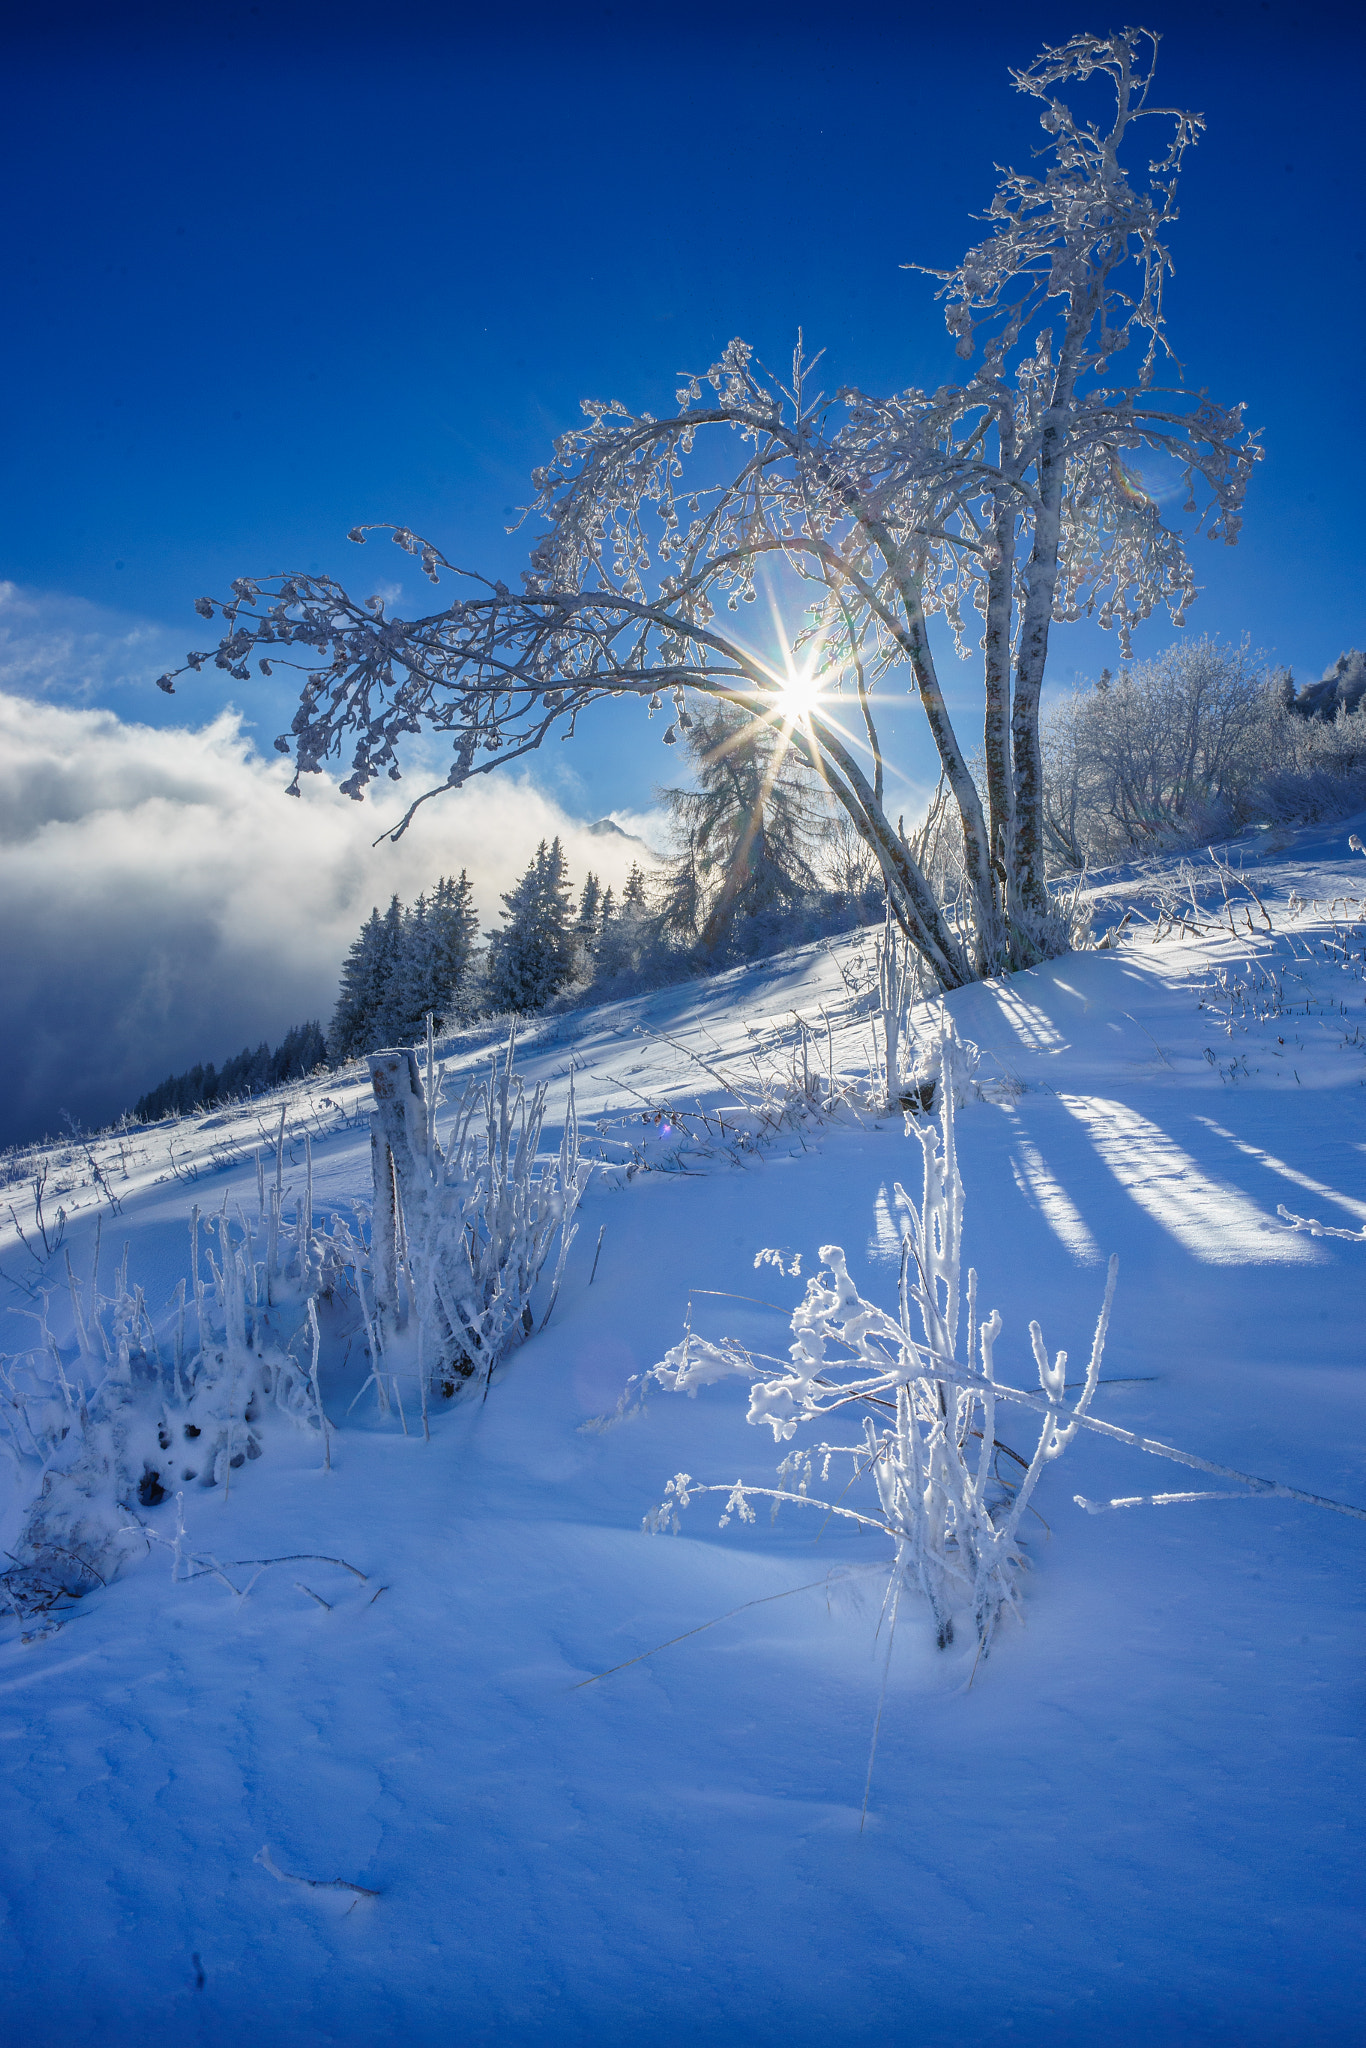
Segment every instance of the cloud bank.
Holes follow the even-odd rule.
[[[329,777],[307,777],[300,801],[284,796],[290,765],[259,754],[234,710],[199,729],[150,727],[121,720],[115,713],[0,692],[0,1043],[7,1085],[0,1103],[0,1143],[13,1144],[60,1128],[63,1110],[90,1127],[109,1121],[167,1073],[281,1035],[292,1023],[331,1012],[341,960],[365,914],[396,891],[408,901],[443,872],[469,870],[485,930],[541,837],[562,836],[576,886],[589,867],[619,888],[639,847],[614,835],[593,835],[527,778],[493,776],[428,804],[398,846],[370,843],[421,784],[410,778],[390,797],[360,806],[340,797]]]

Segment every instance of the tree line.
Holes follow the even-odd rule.
[[[673,825],[674,851],[648,873],[635,862],[619,895],[590,871],[575,894],[561,840],[542,841],[515,886],[503,894],[499,925],[480,947],[466,874],[405,909],[396,895],[385,912],[373,909],[347,955],[328,1042],[334,1061],[421,1036],[429,1012],[439,1026],[484,1015],[536,1012],[569,993],[581,1000],[605,999],[686,973],[703,972],[835,930],[883,911],[878,870],[853,836],[840,828],[815,779],[775,735],[728,705],[689,720],[686,738],[698,786],[657,791]]]
[[[714,970],[884,914],[880,868],[793,750],[738,708],[721,703],[688,718],[684,733],[694,785],[656,791],[672,824],[673,851],[647,873],[635,863],[619,895],[590,871],[575,894],[561,840],[543,841],[502,903],[499,925],[482,940],[468,874],[441,878],[412,904],[373,908],[347,954],[326,1039],[316,1021],[294,1027],[274,1051],[266,1044],[168,1078],[137,1101],[135,1114],[146,1122],[254,1094],[385,1045],[415,1042],[432,1016],[438,1028],[491,1015],[535,1013],[562,999],[607,1000],[683,975]],[[1044,811],[1051,870],[1060,872],[1221,837],[1257,817],[1299,822],[1341,814],[1366,801],[1366,655],[1350,649],[1315,683],[1297,689],[1288,671],[1270,669],[1240,648],[1195,638],[1099,679],[1059,702],[1044,723]],[[946,900],[962,887],[960,845],[943,787],[908,842]]]
[[[342,964],[336,1005],[325,1038],[317,1022],[293,1028],[273,1053],[265,1043],[215,1066],[198,1064],[140,1097],[135,1113],[142,1121],[191,1112],[266,1089],[386,1045],[412,1043],[423,1035],[430,1014],[438,1029],[492,1015],[534,1013],[564,998],[603,1000],[695,972],[707,972],[883,914],[878,869],[794,753],[738,709],[723,705],[688,721],[685,736],[697,786],[657,791],[673,826],[674,850],[648,872],[636,861],[619,892],[590,871],[575,891],[560,839],[542,843],[502,902],[498,925],[482,939],[468,873],[442,878],[407,907],[396,894],[366,917]]]
[[[134,1113],[138,1121],[149,1122],[191,1113],[223,1101],[254,1095],[304,1076],[327,1062],[328,1049],[318,1020],[292,1027],[274,1050],[263,1040],[253,1052],[249,1046],[223,1062],[222,1068],[198,1063],[179,1075],[171,1076],[139,1098]]]

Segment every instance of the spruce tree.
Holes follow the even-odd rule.
[[[643,911],[647,904],[647,890],[645,876],[638,863],[633,861],[623,892],[622,904],[624,909],[628,907]]]
[[[612,905],[611,914],[604,916],[595,955],[595,978],[602,986],[610,986],[640,973],[648,956],[657,945],[660,921],[650,904],[647,880],[638,864],[633,863],[623,890],[619,905]]]
[[[819,797],[810,775],[772,729],[752,722],[743,712],[723,703],[694,721],[687,735],[701,787],[696,790],[667,789],[660,792],[682,833],[685,845],[673,865],[693,871],[665,901],[685,926],[696,919],[696,890],[706,894],[706,914],[700,937],[701,952],[710,958],[730,945],[739,924],[753,927],[749,937],[762,943],[773,936],[776,922],[820,886],[811,861],[820,824]]]
[[[338,996],[328,1033],[332,1059],[338,1063],[354,1056],[367,1031],[376,1007],[373,966],[380,942],[381,924],[380,913],[375,906],[349,950],[341,970]]]
[[[384,915],[375,907],[349,951],[342,969],[338,999],[328,1036],[331,1056],[336,1063],[369,1051],[385,1042],[389,988],[402,937],[402,909],[396,894]]]
[[[439,878],[430,905],[431,936],[435,962],[435,981],[439,996],[436,1013],[448,1020],[458,1012],[469,978],[479,921],[473,906],[473,888],[464,869],[457,880],[447,877]]]
[[[576,933],[590,947],[598,935],[603,897],[598,878],[590,871],[586,878],[580,898],[576,922]]]
[[[573,968],[574,936],[564,857],[558,836],[548,849],[544,840],[517,886],[503,896],[504,929],[491,936],[488,993],[494,1008],[523,1012],[542,1009],[568,980]]]
[[[399,947],[390,975],[382,1012],[386,1043],[397,1044],[409,1043],[425,1033],[427,1014],[440,1018],[442,1009],[436,979],[429,904],[424,892],[403,915]]]
[[[381,919],[378,948],[374,966],[377,999],[370,1026],[370,1043],[357,1049],[363,1052],[402,1041],[404,1019],[398,1005],[397,975],[403,952],[405,912],[396,892]]]

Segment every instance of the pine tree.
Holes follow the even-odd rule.
[[[623,893],[623,909],[629,907],[639,910],[645,910],[647,903],[647,890],[645,876],[638,863],[633,862]]]
[[[390,981],[401,946],[403,913],[396,894],[384,915],[375,907],[349,951],[342,969],[338,999],[328,1036],[332,1059],[339,1062],[371,1050],[386,1042]]]
[[[696,930],[699,891],[706,898],[706,915],[700,935],[701,952],[711,958],[731,943],[738,925],[750,925],[760,942],[782,916],[820,886],[811,861],[819,825],[818,795],[811,778],[773,729],[752,723],[744,713],[722,702],[708,715],[696,718],[687,734],[701,786],[698,790],[667,789],[660,792],[682,833],[685,845],[672,866],[680,885],[671,892],[666,881],[664,909],[677,915],[679,937]]]
[[[391,1044],[406,1044],[424,1035],[428,1013],[439,1021],[444,1007],[438,978],[429,904],[424,892],[404,914],[398,951],[391,971],[382,1010],[385,1041]]]
[[[586,878],[580,899],[576,921],[576,933],[590,947],[597,937],[600,927],[603,899],[598,878],[590,871]]]
[[[473,888],[463,868],[457,881],[445,876],[438,880],[430,905],[432,943],[436,965],[435,982],[438,992],[437,1014],[447,1020],[456,1014],[469,979],[479,922],[473,906]]]
[[[542,1009],[568,980],[573,968],[574,936],[564,857],[558,836],[548,849],[543,840],[527,870],[513,890],[503,895],[505,929],[491,936],[488,993],[494,1008],[524,1012]]]

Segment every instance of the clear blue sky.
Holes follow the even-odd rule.
[[[929,283],[898,265],[955,260],[994,184],[992,162],[1022,161],[1037,139],[1036,109],[1009,88],[1006,66],[1109,16],[1091,0],[1050,6],[520,7],[281,8],[261,5],[72,8],[10,16],[4,154],[10,293],[4,331],[0,576],[165,624],[174,649],[203,642],[190,603],[240,572],[322,566],[365,585],[401,582],[405,559],[388,547],[363,557],[343,539],[353,522],[399,518],[438,538],[453,557],[509,575],[525,550],[502,530],[532,468],[587,394],[664,408],[680,368],[702,368],[734,332],[784,359],[798,327],[827,351],[829,378],[877,389],[944,379],[955,367]],[[1191,627],[1251,638],[1308,676],[1366,633],[1360,502],[1366,443],[1359,393],[1363,331],[1362,12],[1310,3],[1123,8],[1163,31],[1162,96],[1206,112],[1210,127],[1184,178],[1169,329],[1192,383],[1246,400],[1268,443],[1238,550],[1194,544],[1203,597]],[[662,759],[628,707],[611,707],[573,756],[588,811],[642,803]],[[207,675],[171,702],[149,688],[119,692],[120,715],[166,721],[218,710],[220,679]],[[1093,674],[1114,644],[1081,627],[1057,634],[1052,675]],[[270,737],[287,707],[255,686],[236,694]],[[1139,650],[1172,636],[1158,623]]]

